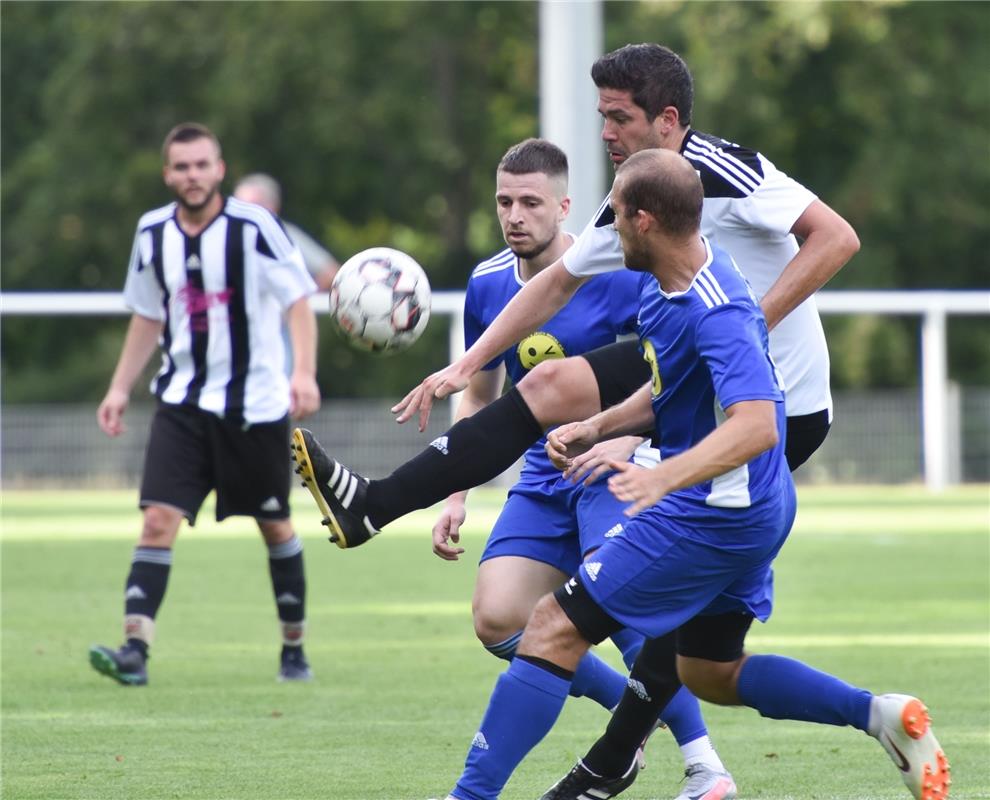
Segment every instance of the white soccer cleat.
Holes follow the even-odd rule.
[[[737,797],[737,788],[731,775],[725,772],[718,771],[704,764],[694,764],[685,771],[686,782],[680,793],[674,800],[731,800]]]
[[[887,694],[874,697],[874,711],[879,728],[875,735],[900,771],[902,779],[916,800],[943,800],[948,797],[951,783],[949,762],[931,730],[931,720],[926,706],[918,699],[908,695],[896,694]]]

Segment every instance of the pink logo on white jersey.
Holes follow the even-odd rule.
[[[214,292],[205,291],[187,284],[176,293],[176,300],[184,305],[186,311],[190,318],[190,324],[193,331],[202,332],[208,330],[208,323],[205,314],[212,307],[229,305],[234,290],[230,288]]]

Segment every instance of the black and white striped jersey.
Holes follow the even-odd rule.
[[[220,214],[197,236],[187,236],[176,222],[177,203],[147,212],[138,223],[124,290],[125,302],[134,313],[162,322],[162,364],[151,385],[152,392],[164,403],[194,406],[221,417],[250,424],[281,419],[289,410],[288,380],[284,372],[285,350],[281,333],[283,312],[296,301],[315,292],[317,287],[306,270],[300,253],[275,217],[261,207],[228,197]]]
[[[731,255],[759,298],[763,297],[798,251],[798,242],[789,230],[817,196],[777,168],[760,153],[711,135],[689,130],[682,145],[681,154],[695,166],[705,188],[701,230],[706,237]],[[809,298],[780,322],[770,334],[770,351],[786,383],[786,404],[788,416],[804,415],[827,409],[831,415],[832,402],[829,385],[829,358],[823,329],[814,298]],[[580,277],[623,267],[623,256],[608,196],[573,246],[563,256],[565,267],[573,274]]]

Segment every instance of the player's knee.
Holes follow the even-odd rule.
[[[159,506],[149,506],[144,509],[142,530],[140,542],[141,546],[158,547],[171,547],[175,539],[182,517],[181,512],[175,509]]]
[[[545,658],[560,663],[559,656],[565,652],[587,649],[588,644],[561,608],[553,594],[548,594],[539,601],[533,611],[526,626],[519,648],[520,652]]]
[[[278,545],[290,540],[294,535],[294,530],[289,520],[273,520],[257,519],[258,528],[267,545],[270,546]]]
[[[575,384],[575,358],[551,359],[537,364],[519,383],[517,387],[537,420],[544,424],[552,424],[559,421],[570,390]]]
[[[525,620],[517,620],[514,615],[505,613],[505,610],[492,605],[493,604],[476,604],[473,610],[473,619],[475,632],[478,639],[487,649],[505,642],[518,634],[525,625]]]

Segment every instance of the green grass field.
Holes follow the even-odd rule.
[[[502,497],[490,489],[471,496],[466,561],[443,563],[429,552],[430,511],[409,515],[368,546],[346,553],[326,543],[307,494],[294,495],[297,526],[305,539],[309,587],[308,651],[317,679],[309,685],[276,684],[277,630],[263,547],[249,520],[214,524],[206,508],[198,528],[181,534],[145,689],[123,688],[90,670],[86,652],[91,643],[119,644],[122,589],[139,523],[134,492],[5,492],[2,499],[2,797],[6,800],[158,800],[421,800],[446,794],[457,775],[501,663],[483,651],[472,636],[470,598],[477,556]],[[749,649],[794,656],[873,690],[917,693],[930,705],[938,735],[953,764],[953,798],[990,798],[990,492],[985,485],[931,497],[921,487],[802,489],[796,528],[777,563],[777,610],[769,624],[753,628]],[[908,797],[897,774],[879,745],[855,730],[764,720],[751,710],[704,707],[711,734],[740,787],[740,798],[866,800]],[[503,793],[507,800],[534,800],[584,752],[608,721],[605,712],[585,699],[569,701],[555,729],[521,766]],[[683,769],[670,735],[660,732],[650,742],[647,770],[624,796],[636,800],[673,798]],[[617,652],[605,645],[603,655],[618,665]]]

